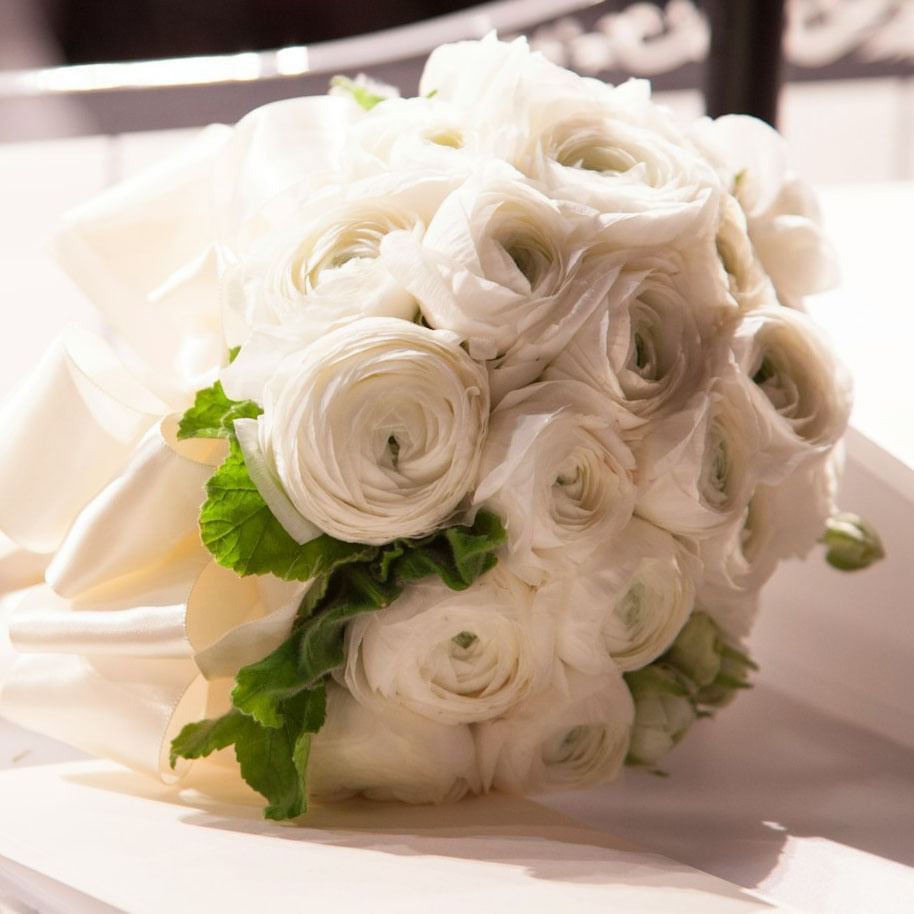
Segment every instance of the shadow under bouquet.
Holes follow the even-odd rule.
[[[782,139],[765,124],[738,115],[681,126],[638,79],[615,87],[562,70],[525,45],[489,38],[439,47],[430,57],[415,99],[361,80],[337,80],[329,95],[278,102],[252,112],[235,127],[207,127],[188,149],[71,213],[56,236],[56,256],[104,317],[106,335],[68,329],[5,406],[0,450],[0,526],[35,576],[19,579],[9,634],[20,655],[3,688],[2,713],[86,750],[165,777],[229,766],[267,799],[267,817],[293,819],[317,801],[354,795],[434,804],[493,789],[524,794],[610,782],[626,763],[654,770],[694,723],[747,687],[753,666],[745,647],[761,588],[782,559],[805,555],[823,536],[834,565],[860,568],[879,556],[878,539],[857,519],[834,511],[839,442],[849,419],[849,382],[803,309],[803,298],[832,284],[835,272],[810,190],[789,169]]]

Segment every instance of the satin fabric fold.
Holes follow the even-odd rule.
[[[256,238],[281,192],[337,169],[346,127],[364,113],[351,99],[323,97],[282,101],[259,109],[232,128],[217,125],[203,130],[187,148],[67,214],[54,242],[57,260],[98,309],[116,336],[118,349],[86,331],[68,330],[0,410],[0,539],[0,588],[12,643],[19,654],[0,692],[0,714],[89,752],[168,777],[168,742],[186,722],[227,709],[230,687],[236,670],[267,655],[287,637],[307,583],[241,577],[216,565],[200,542],[197,524],[206,481],[225,454],[225,441],[178,441],[177,417],[192,401],[194,391],[213,382],[236,338],[223,305],[222,276],[248,243]],[[219,758],[197,765],[202,773]]]
[[[237,670],[273,651],[287,636],[306,585],[263,586],[256,580],[240,578],[210,562],[191,580],[192,561],[169,563],[125,586],[117,596],[97,589],[101,597],[67,600],[43,584],[24,591],[10,611],[9,637],[19,655],[0,693],[0,712],[9,719],[88,751],[168,779],[167,757],[169,743],[183,725],[227,706],[228,689]],[[184,602],[171,602],[182,583],[185,594]]]
[[[168,409],[129,373],[107,342],[93,334],[75,327],[67,330],[54,342],[42,360],[0,409],[0,479],[4,480],[0,501],[0,530],[26,550],[41,553],[55,552],[79,511],[121,469],[145,431]]]
[[[42,582],[49,559],[49,556],[22,549],[0,532],[0,601],[4,595]],[[0,625],[2,625],[2,617],[0,617]]]
[[[203,500],[206,481],[227,451],[224,440],[178,442],[176,435],[176,416],[169,416],[150,430],[134,451],[123,473],[106,486],[82,511],[53,558],[47,570],[46,581],[62,596],[71,597],[117,578],[160,563],[185,539],[195,539],[198,512]]]
[[[200,542],[196,526],[206,480],[225,452],[225,441],[178,441],[174,414],[150,427],[121,471],[78,514],[40,583],[34,583],[47,557],[27,556],[9,543],[5,552],[19,561],[12,585],[35,584],[7,599],[10,642],[19,654],[0,693],[0,713],[14,721],[85,750],[169,779],[172,775],[167,763],[168,745],[183,725],[227,704],[230,683],[238,669],[267,655],[286,638],[307,584],[264,577],[240,577],[216,564]]]
[[[191,660],[103,656],[91,657],[73,653],[24,655],[16,661],[0,694],[3,714],[13,722],[55,738],[91,754],[114,760],[138,770],[169,778],[168,745],[183,723],[203,716],[207,707],[206,683]]]
[[[331,97],[283,100],[253,111],[234,128],[214,124],[202,131],[188,146],[151,169],[115,187],[68,213],[55,237],[54,251],[60,264],[97,307],[132,352],[144,382],[174,409],[186,408],[194,391],[211,383],[235,334],[223,332],[220,281],[247,226],[264,206],[285,189],[336,167],[346,127],[363,112],[349,99]]]
[[[217,124],[202,131],[186,149],[130,180],[117,185],[65,215],[54,241],[54,252],[59,263],[135,353],[147,379],[173,397],[186,379],[174,376],[172,362],[175,351],[184,342],[182,330],[192,330],[202,308],[194,307],[189,314],[169,313],[168,296],[162,292],[169,287],[169,279],[183,272],[192,284],[201,267],[198,261],[215,241],[213,168],[230,141],[232,129]],[[217,285],[212,294],[203,297],[218,302]]]

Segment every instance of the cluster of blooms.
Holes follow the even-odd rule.
[[[424,68],[419,97],[375,99],[361,83],[328,98],[322,129],[290,128],[320,167],[289,181],[280,164],[262,175],[240,230],[218,250],[221,338],[241,351],[217,373],[228,403],[240,404],[233,430],[248,473],[272,515],[297,545],[321,538],[377,546],[467,523],[483,510],[499,517],[508,536],[496,567],[459,592],[435,578],[412,583],[385,609],[360,615],[345,626],[345,658],[327,685],[326,722],[311,744],[309,784],[313,796],[330,799],[353,794],[435,803],[494,788],[525,793],[610,781],[626,760],[654,767],[704,707],[719,706],[745,678],[750,664],[740,648],[756,612],[759,590],[780,560],[808,552],[833,512],[835,450],[850,412],[848,382],[802,309],[803,297],[832,283],[833,267],[810,192],[789,170],[781,137],[759,121],[731,116],[682,128],[638,80],[615,87],[555,67],[520,41],[489,39],[439,47]],[[210,677],[232,675],[252,653],[245,647]],[[306,583],[283,594],[300,601]]]
[[[350,542],[376,543],[428,533],[481,506],[501,517],[508,535],[499,567],[461,594],[439,583],[415,585],[390,607],[349,624],[346,653],[312,757],[311,786],[318,796],[357,792],[435,802],[490,787],[523,792],[591,783],[614,777],[629,751],[636,706],[622,673],[640,670],[667,652],[693,612],[701,609],[731,641],[747,633],[760,588],[781,558],[806,552],[821,533],[831,509],[831,455],[849,416],[847,388],[833,358],[799,308],[803,295],[823,289],[833,276],[809,192],[788,172],[781,140],[769,127],[744,117],[701,122],[685,134],[637,81],[614,88],[555,67],[517,42],[486,41],[442,47],[429,59],[417,98],[384,100],[347,129],[338,171],[315,179],[285,220],[272,218],[228,278],[233,304],[251,334],[222,380],[229,397],[262,403],[264,415],[235,423],[246,461],[273,513],[300,543],[323,531]],[[643,701],[637,758],[652,765],[694,716],[694,702],[675,705],[687,720],[649,722],[654,707]]]

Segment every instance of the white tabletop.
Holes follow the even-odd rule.
[[[914,183],[822,188],[824,209],[844,266],[845,286],[812,306],[857,377],[856,427],[896,456],[887,457],[855,436],[845,488],[847,506],[869,515],[886,536],[891,557],[879,568],[848,578],[827,570],[817,558],[809,566],[787,565],[772,583],[752,646],[763,667],[756,687],[711,724],[702,722],[670,758],[666,780],[630,771],[619,786],[548,798],[545,802],[590,824],[810,912],[914,911],[914,716],[907,706],[914,691],[914,636],[908,614],[914,571],[909,544],[914,531],[914,423],[908,395],[910,341],[914,339],[914,286],[909,277],[914,237]],[[0,361],[0,391],[6,391],[33,362],[59,327],[70,319],[92,324],[92,310],[44,257],[42,243],[58,213],[161,155],[183,137],[169,133],[0,148],[0,194],[6,203],[0,219],[0,299],[17,323],[15,337],[7,338]],[[73,750],[0,721],[0,768],[14,768],[79,757]],[[0,672],[10,653],[0,636]]]

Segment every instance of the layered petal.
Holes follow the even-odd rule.
[[[627,753],[634,713],[631,695],[620,674],[614,671],[597,676],[568,672],[566,682],[536,697],[508,716],[476,726],[475,734],[483,787],[523,794],[577,788],[610,781],[618,775]]]

